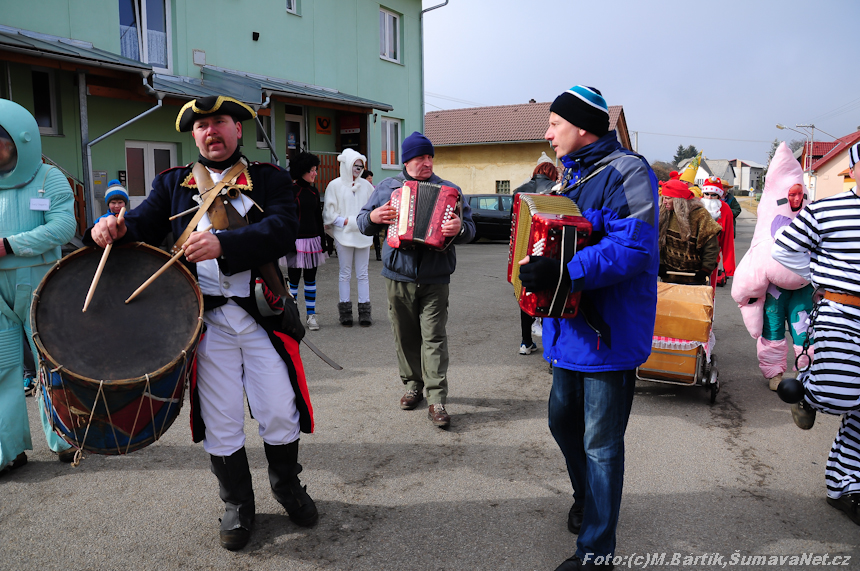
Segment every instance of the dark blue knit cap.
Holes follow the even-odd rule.
[[[595,88],[580,85],[576,85],[557,97],[551,105],[550,110],[563,118],[575,126],[601,137],[609,131],[609,117],[608,106],[600,91]]]
[[[402,162],[405,163],[411,159],[420,156],[426,155],[435,156],[434,147],[430,140],[420,133],[415,131],[405,139],[402,144],[402,150],[401,154]]]

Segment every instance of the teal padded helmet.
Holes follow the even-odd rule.
[[[30,112],[20,105],[10,100],[0,99],[0,124],[11,138],[17,150],[17,164],[10,172],[0,175],[0,189],[12,189],[22,187],[34,179],[42,164],[41,141],[38,125]]]

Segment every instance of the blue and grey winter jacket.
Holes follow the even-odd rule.
[[[383,241],[382,253],[383,259],[383,269],[381,273],[384,277],[397,281],[424,284],[450,284],[450,277],[456,268],[456,256],[453,244],[444,251],[437,251],[424,248],[408,249],[396,249],[389,246],[387,241]],[[383,180],[377,187],[366,204],[361,210],[356,219],[360,231],[366,235],[371,235],[383,229],[387,229],[387,225],[374,224],[370,219],[370,212],[388,202],[394,189],[401,187],[406,179],[403,172],[397,175]],[[467,243],[474,238],[476,230],[471,214],[471,209],[467,201],[462,199],[462,230],[453,243]],[[434,184],[440,184],[456,188],[462,196],[462,190],[456,185],[433,174],[427,181]]]
[[[594,176],[561,192],[573,200],[593,226],[595,244],[579,251],[567,266],[574,291],[583,291],[583,298],[578,315],[571,319],[543,319],[544,357],[555,366],[581,372],[630,370],[644,363],[650,354],[656,311],[656,287],[659,262],[658,232],[657,179],[645,159],[621,147],[613,130],[596,141],[561,159],[566,168],[564,180],[584,180],[604,164],[610,163]]]

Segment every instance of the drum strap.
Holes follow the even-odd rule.
[[[223,212],[223,204],[214,201],[228,185],[232,185],[247,165],[244,159],[241,159],[227,171],[221,181],[216,184],[213,183],[208,171],[202,164],[195,162],[191,169],[202,199],[202,203],[190,222],[172,248],[172,253],[176,254],[190,235],[196,228],[203,215],[209,211],[213,204],[217,204],[221,206],[220,212]],[[226,214],[222,217],[212,213],[210,217],[216,229],[227,229]]]

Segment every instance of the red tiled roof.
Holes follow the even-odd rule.
[[[824,142],[814,141],[812,147],[812,157],[822,157],[838,145],[837,141],[828,142]]]
[[[428,112],[425,116],[425,134],[434,144],[439,146],[465,144],[534,141],[543,141],[548,124],[550,102],[495,106],[490,106]],[[610,130],[614,129],[624,107],[620,106],[609,106]]]
[[[813,162],[811,169],[817,170],[838,156],[843,151],[847,149],[860,140],[860,130],[840,138],[833,142],[823,143],[826,145],[831,145],[831,147],[820,159]],[[817,149],[818,143],[813,143],[813,151]],[[818,156],[813,152],[813,157]]]

